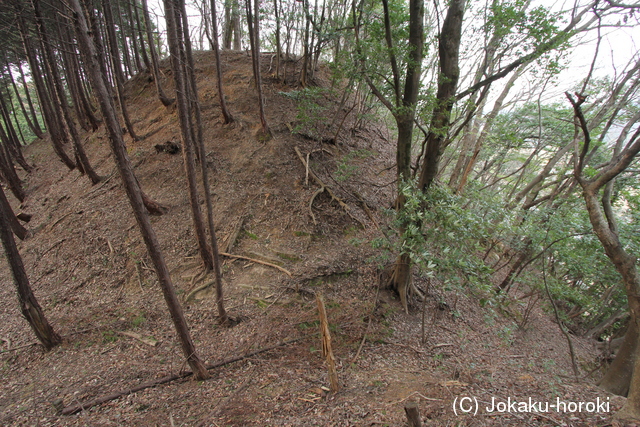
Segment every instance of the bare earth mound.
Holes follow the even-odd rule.
[[[297,114],[297,85],[277,83],[271,76],[270,56],[263,56],[268,119],[274,135],[269,142],[258,141],[257,97],[252,82],[250,58],[244,53],[226,52],[223,58],[227,103],[237,122],[223,126],[217,102],[213,55],[201,53],[196,57],[208,163],[211,170],[217,231],[224,251],[281,267],[226,257],[223,272],[228,312],[239,323],[231,328],[219,327],[209,277],[203,277],[193,234],[181,156],[156,150],[155,145],[181,141],[176,110],[162,106],[147,75],[139,75],[128,83],[128,103],[137,133],[148,136],[140,142],[127,141],[130,155],[143,189],[155,200],[168,207],[168,213],[153,220],[201,357],[211,364],[294,339],[295,341],[212,370],[211,381],[181,380],[141,391],[68,416],[58,414],[64,408],[187,369],[177,345],[169,316],[111,156],[103,129],[85,136],[86,150],[103,181],[96,186],[55,159],[49,142],[37,141],[26,149],[27,159],[37,170],[24,177],[29,195],[20,210],[34,215],[28,226],[33,235],[18,245],[37,297],[65,343],[44,354],[20,314],[5,258],[1,260],[0,355],[0,425],[183,426],[345,426],[404,425],[404,401],[416,400],[424,421],[433,425],[606,425],[623,402],[594,387],[594,378],[572,379],[566,341],[548,315],[536,308],[524,329],[518,329],[511,318],[490,314],[471,298],[434,289],[426,305],[426,339],[422,345],[421,306],[405,315],[393,295],[378,288],[378,255],[368,242],[380,235],[393,195],[393,140],[384,127],[371,120],[358,127],[348,106],[335,113],[341,96],[325,93],[317,100],[325,117],[305,118]],[[487,413],[492,398],[554,402],[608,402],[607,411]],[[342,390],[334,395],[327,393],[328,381],[318,329],[315,292],[324,294]],[[579,362],[586,370],[595,360],[592,345],[574,336]],[[464,397],[478,398],[480,411],[477,415],[454,414],[454,402]],[[314,173],[346,204],[346,209],[316,183]],[[324,89],[332,86],[321,71],[315,82]],[[288,79],[295,83],[294,62],[288,64]],[[295,148],[309,164],[308,172]],[[335,129],[343,123],[335,141]]]

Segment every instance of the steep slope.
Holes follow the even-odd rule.
[[[240,322],[231,329],[217,326],[211,288],[192,292],[212,279],[202,276],[193,234],[181,156],[155,150],[158,144],[181,141],[176,112],[162,106],[147,75],[138,75],[127,84],[128,103],[137,133],[147,137],[139,142],[128,140],[128,149],[143,189],[169,211],[153,220],[201,356],[213,363],[294,338],[301,340],[215,370],[208,382],[179,381],[124,397],[69,417],[56,414],[56,406],[67,406],[185,369],[156,280],[112,160],[103,129],[85,136],[87,153],[104,181],[96,186],[55,159],[47,141],[37,141],[27,148],[27,159],[38,168],[25,179],[30,196],[20,209],[34,215],[28,226],[33,235],[19,245],[29,276],[48,317],[66,340],[63,345],[44,355],[35,345],[24,320],[20,318],[5,260],[0,265],[4,285],[0,291],[0,336],[4,341],[0,389],[2,425],[377,425],[400,425],[404,418],[402,403],[409,395],[420,400],[420,409],[436,426],[459,421],[484,425],[561,422],[595,424],[607,419],[605,414],[548,414],[543,417],[527,414],[457,418],[451,406],[455,396],[474,395],[489,401],[489,395],[584,401],[604,396],[587,381],[577,385],[564,377],[570,370],[563,339],[547,316],[536,309],[525,330],[517,330],[512,319],[488,315],[472,298],[436,289],[428,301],[427,344],[421,344],[420,311],[405,316],[392,295],[378,288],[378,255],[367,242],[381,235],[379,226],[389,220],[382,211],[391,204],[394,183],[392,138],[377,119],[356,123],[355,111],[349,105],[338,108],[342,91],[322,70],[315,79],[319,89],[303,90],[294,83],[282,84],[273,79],[269,54],[262,57],[268,118],[274,137],[268,142],[258,140],[257,98],[252,83],[250,58],[244,52],[224,52],[226,101],[237,122],[223,126],[217,102],[213,54],[197,53],[197,73],[218,235],[228,252],[277,265],[291,273],[267,265],[226,257],[224,268],[226,300],[230,315]],[[318,337],[314,292],[320,292],[326,297],[343,391],[331,397],[321,388],[328,384]],[[576,340],[581,364],[591,363],[589,343]],[[315,173],[345,205],[346,209],[314,181]],[[295,83],[295,62],[290,62],[288,80]],[[171,89],[169,70],[164,83]],[[310,164],[308,172],[298,154]]]

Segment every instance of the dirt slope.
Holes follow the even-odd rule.
[[[177,116],[155,99],[154,84],[143,74],[128,82],[128,103],[137,133],[148,137],[138,142],[127,140],[129,152],[144,191],[168,208],[167,214],[152,218],[179,294],[185,299],[185,310],[200,356],[210,364],[297,337],[298,341],[212,371],[212,379],[205,382],[183,380],[129,395],[71,416],[58,416],[57,409],[186,369],[164,303],[110,154],[104,130],[86,136],[86,150],[104,182],[92,187],[88,179],[63,167],[46,141],[37,141],[26,149],[27,158],[37,169],[24,179],[30,195],[20,210],[33,214],[30,238],[19,244],[32,285],[48,317],[66,341],[48,354],[41,351],[19,312],[5,259],[0,260],[0,336],[2,343],[0,378],[0,425],[182,426],[341,426],[404,425],[403,401],[408,397],[418,400],[422,417],[432,425],[606,425],[610,413],[455,415],[451,407],[456,397],[473,396],[487,403],[495,398],[580,401],[606,400],[609,396],[594,387],[591,379],[572,381],[565,340],[544,312],[536,308],[524,331],[516,328],[512,319],[486,314],[471,297],[435,290],[427,305],[426,344],[421,343],[421,314],[418,306],[405,315],[394,297],[385,290],[378,291],[377,255],[367,242],[381,235],[378,226],[388,220],[382,211],[392,203],[394,147],[384,125],[368,120],[366,128],[354,129],[353,115],[347,116],[335,145],[308,138],[329,139],[350,109],[345,107],[333,118],[341,93],[319,96],[319,120],[298,117],[296,84],[280,84],[273,79],[269,55],[263,57],[268,119],[275,137],[267,142],[258,141],[257,97],[253,89],[250,60],[246,53],[224,53],[224,71],[228,105],[237,121],[223,126],[217,102],[213,56],[206,52],[197,54],[197,72],[218,235],[224,246],[237,234],[228,252],[276,264],[291,272],[291,276],[271,266],[226,258],[224,268],[226,302],[231,316],[240,322],[232,329],[218,327],[210,288],[193,295],[192,291],[212,278],[201,278],[180,155],[157,152],[154,146],[168,141],[181,142]],[[325,296],[343,391],[330,396],[321,388],[328,386],[317,329],[316,291]],[[312,219],[309,202],[320,187],[310,179],[294,148],[310,159],[310,168],[348,205],[348,213],[324,191],[314,199]],[[581,365],[591,366],[595,354],[589,343],[574,338]],[[323,71],[316,80],[321,87],[332,87]],[[621,405],[621,399],[610,397],[611,412]],[[295,82],[294,63],[289,63],[289,81]],[[300,126],[307,137],[290,132]],[[165,70],[167,87],[171,89],[169,70]],[[131,338],[130,332],[153,341]]]

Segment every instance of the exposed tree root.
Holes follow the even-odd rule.
[[[340,198],[310,169],[309,164],[298,147],[294,147],[299,158],[308,174],[320,187],[320,189],[316,191],[310,200],[309,205],[310,214],[315,225],[317,222],[312,210],[312,205],[315,198],[321,193],[326,191],[332,199],[336,201],[343,209],[348,216],[361,225],[362,229],[366,228],[362,222],[351,214],[349,206]]]
[[[242,259],[245,260],[275,268],[283,272],[289,276],[290,277],[292,277],[292,273],[284,268],[269,262],[263,261],[256,259],[244,256],[232,254],[221,252],[220,255],[232,258]]]

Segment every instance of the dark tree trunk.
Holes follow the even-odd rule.
[[[21,111],[29,129],[41,140],[43,136],[43,131],[37,126],[37,122],[34,124],[29,113],[28,113],[19,90],[16,83],[8,62],[5,63],[6,73],[10,79],[12,87],[19,105]]]
[[[5,210],[4,203],[0,203],[0,238],[3,244],[5,253],[9,264],[17,291],[21,312],[29,324],[38,339],[47,351],[61,343],[61,338],[55,331],[48,321],[32,291],[23,263],[8,223],[8,218],[10,213]],[[7,200],[1,187],[0,186],[0,199]]]
[[[24,201],[26,194],[23,188],[22,183],[16,172],[12,162],[11,161],[11,156],[8,147],[9,144],[8,137],[1,125],[0,127],[0,173],[14,195],[20,202]]]
[[[39,9],[39,0],[32,0],[39,35],[42,41],[46,67],[48,70],[55,91],[57,95],[58,105],[61,111],[72,139],[77,166],[80,172],[86,174],[94,185],[100,182],[100,178],[92,167],[81,143],[79,135],[68,107],[64,90],[47,32],[42,16]]]
[[[27,57],[32,77],[36,87],[46,125],[49,132],[54,151],[63,163],[71,170],[75,169],[76,165],[66,153],[64,149],[63,144],[67,141],[65,133],[57,119],[51,100],[38,63],[37,58],[30,40],[30,36],[19,6],[17,6],[16,10],[18,17],[18,23],[23,43],[25,53]]]
[[[105,83],[105,79],[97,65],[97,52],[92,40],[79,0],[67,0],[74,12],[74,18],[76,22],[79,41],[87,66],[94,92],[98,98],[108,132],[111,145],[125,188],[151,259],[153,263],[170,313],[180,341],[183,353],[196,378],[200,380],[208,378],[209,374],[197,353],[189,332],[185,317],[177,298],[173,284],[156,236],[143,203],[141,191],[133,172],[116,115],[114,106]]]
[[[305,28],[303,38],[303,51],[302,66],[300,76],[300,83],[302,87],[308,87],[309,62],[310,52],[309,45],[310,27],[310,23],[311,19],[309,15],[309,7],[308,0],[303,0],[301,7],[303,8],[303,12],[305,20]]]
[[[133,12],[132,8],[132,4],[130,1],[126,1],[125,4],[128,20],[129,18],[130,40],[131,38],[132,49],[134,56],[134,60],[136,67],[136,72],[139,72],[143,69],[142,64],[140,57],[140,51],[144,51],[143,47],[139,47],[138,43],[137,30],[135,26],[135,21]],[[126,32],[123,33],[126,34]]]
[[[402,98],[400,112],[395,114],[398,131],[396,154],[397,162],[398,192],[398,199],[395,208],[399,210],[404,209],[405,199],[400,189],[411,177],[411,148],[416,105],[420,86],[421,66],[423,54],[423,34],[424,4],[423,0],[410,0],[410,12],[409,44],[411,48],[410,59],[407,66],[404,92],[400,93],[399,75],[390,39],[390,27],[388,13],[385,17],[385,28],[392,66],[394,70],[394,84],[396,95],[396,105]],[[409,254],[401,253],[398,258],[395,265],[393,277],[393,285],[400,296],[403,306],[407,311],[407,294],[411,278],[411,263]],[[402,236],[409,224],[401,224],[400,230]],[[385,0],[384,5],[388,12],[388,8]]]
[[[216,71],[218,91],[218,95],[224,121],[225,125],[233,122],[233,118],[228,109],[226,103],[223,89],[222,74],[222,62],[220,58],[220,52],[218,38],[218,31],[216,7],[215,0],[211,0],[212,20],[213,37],[212,38],[213,45],[216,61]]]
[[[6,138],[3,138],[12,157],[26,172],[30,172],[32,168],[27,162],[23,155],[20,140],[15,130],[6,104],[3,98],[0,95],[0,111],[5,124],[6,134]]]
[[[19,70],[24,91],[27,102],[32,119],[32,122],[34,126],[34,132],[38,138],[43,139],[44,133],[39,123],[36,111],[35,110],[28,85],[22,68],[22,64],[19,63],[16,65]]]
[[[151,29],[151,22],[148,10],[147,0],[142,0],[143,12],[147,34],[147,36],[151,57],[154,80],[159,98],[163,105],[167,107],[173,104],[176,100],[167,97],[163,89],[161,82],[161,75],[159,65],[159,58],[155,47],[152,30]]]
[[[276,26],[275,31],[276,53],[276,79],[280,81],[280,73],[282,53],[281,44],[281,29],[279,11],[279,4],[278,0],[274,0],[274,4],[275,24]]]
[[[440,158],[449,129],[451,113],[454,103],[460,71],[458,62],[465,2],[465,0],[452,0],[449,7],[439,38],[439,67],[440,71],[436,99],[436,106],[433,112],[428,134],[425,155],[420,175],[418,187],[423,192],[427,191],[437,174]]]
[[[185,67],[187,59],[183,43],[182,34],[179,27],[182,22],[179,4],[177,6],[174,0],[164,0],[167,29],[173,75],[176,89],[176,96],[179,118],[181,126],[184,164],[188,187],[195,232],[200,254],[206,269],[210,270],[213,266],[213,258],[207,245],[205,228],[199,202],[195,170],[193,127],[191,116],[191,110],[187,96],[190,90],[190,85],[188,81],[188,73]]]
[[[102,0],[102,4],[104,15],[109,48],[110,48],[110,56],[113,66],[116,90],[121,111],[127,131],[132,138],[137,141],[139,138],[135,132],[129,116],[125,101],[124,88],[125,77],[123,73],[120,60],[116,34],[111,8],[111,3],[106,0]],[[126,44],[123,52],[127,51]],[[127,53],[124,57],[127,58]]]
[[[251,0],[245,0],[251,47],[254,77],[258,96],[259,111],[261,126],[261,134],[259,137],[266,140],[270,139],[271,135],[266,119],[264,107],[264,101],[261,77],[260,62],[261,55],[260,54],[259,17],[259,5],[258,0],[255,0],[253,7]],[[251,10],[255,5],[255,11]]]
[[[20,240],[24,240],[27,236],[28,232],[26,228],[22,225],[16,216],[3,190],[0,187],[0,204],[6,216],[4,216],[12,231]]]
[[[142,29],[142,23],[140,17],[138,1],[134,1],[133,8],[135,19],[137,34],[139,41],[142,59],[145,65],[147,71],[152,71],[152,66],[149,59],[145,46],[144,37],[144,32]]]
[[[225,0],[225,26],[223,38],[223,49],[231,49],[233,45],[233,50],[241,50],[241,39],[240,16],[238,0]]]
[[[122,63],[125,74],[124,78],[121,80],[122,84],[130,77],[135,74],[134,68],[132,65],[128,42],[127,41],[127,30],[122,21],[122,15],[119,1],[111,2],[107,0],[111,7],[111,5],[115,6],[115,13],[116,19],[113,18],[112,10],[110,9],[111,19],[112,23],[118,25],[119,30],[116,36],[120,36],[122,44]],[[105,23],[107,32],[113,29],[115,33],[115,28],[113,25],[110,29],[105,15]],[[116,48],[118,51],[118,43],[116,40]]]

